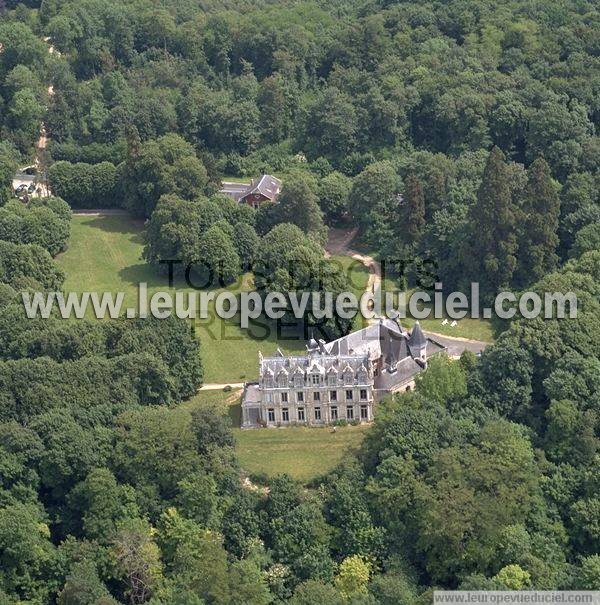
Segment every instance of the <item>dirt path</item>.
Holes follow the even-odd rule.
[[[490,342],[482,341],[463,337],[454,336],[450,336],[446,334],[439,333],[426,330],[427,334],[433,337],[441,339],[447,339],[468,344],[477,345],[489,345],[494,344]]]
[[[36,147],[36,155],[35,162],[36,166],[40,166],[40,154],[44,152],[48,143],[48,138],[45,124],[41,123],[40,134]],[[50,38],[46,37],[44,40],[48,46],[48,53],[52,55],[55,51],[54,47],[50,43]],[[50,83],[47,88],[47,92],[49,100],[54,96],[54,89],[53,84]],[[49,191],[42,191],[42,195],[49,195]],[[46,185],[44,183],[41,188],[46,189]],[[56,52],[57,55],[61,53]]]
[[[73,216],[129,216],[129,212],[127,210],[115,208],[108,208],[104,209],[79,209],[73,212]]]
[[[369,277],[366,289],[367,292],[374,294],[381,284],[381,267],[378,261],[376,261],[372,256],[364,255],[354,252],[354,253],[350,251],[351,257],[359,261],[369,269]]]
[[[238,388],[240,389],[234,389],[226,400],[226,404],[228,405],[232,405],[234,403],[242,396],[243,392],[243,388]]]
[[[350,256],[354,259],[362,263],[369,270],[369,276],[367,285],[365,291],[373,295],[381,286],[381,267],[379,262],[371,256],[359,253],[351,248],[351,243],[357,233],[357,228],[346,230],[330,228],[326,248],[326,252],[328,256],[333,255],[339,255]],[[376,319],[371,319],[368,323],[373,323]]]
[[[244,387],[244,383],[234,382],[229,383],[207,383],[202,385],[199,390],[201,391],[214,390],[222,390],[229,386],[233,389],[241,389]]]
[[[357,228],[347,230],[330,228],[326,249],[327,255],[344,255],[349,256],[363,263],[369,269],[369,277],[366,292],[374,294],[381,285],[381,265],[377,260],[370,256],[359,253],[352,249],[351,244],[357,233]],[[485,348],[489,343],[467,338],[447,335],[427,330],[426,333],[435,339],[442,342],[451,349],[456,349],[462,343],[469,349],[475,352],[479,352]],[[368,321],[372,324],[375,320],[373,319]]]

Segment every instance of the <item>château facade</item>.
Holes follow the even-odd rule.
[[[444,346],[425,336],[417,322],[410,333],[403,330],[399,323],[393,320],[382,319],[377,323],[329,343],[311,339],[305,355],[286,356],[279,350],[275,356],[266,357],[259,353],[259,381],[245,384],[242,406],[242,427],[281,426],[300,424],[322,425],[344,420],[348,422],[372,422],[376,402],[387,393],[413,389],[415,376],[426,367],[428,358],[445,350]]]

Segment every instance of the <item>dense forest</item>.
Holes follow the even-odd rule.
[[[118,603],[165,605],[409,605],[430,603],[432,589],[599,589],[600,577],[600,10],[593,0],[299,0],[25,0],[0,0],[0,604],[108,605]],[[361,241],[390,264],[400,285],[413,285],[419,264],[430,259],[443,282],[458,288],[477,280],[488,298],[501,289],[577,292],[580,309],[576,320],[515,320],[480,359],[465,353],[457,363],[437,358],[419,379],[416,390],[382,402],[364,444],[331,473],[302,486],[283,475],[250,489],[242,480],[229,421],[215,409],[182,406],[202,382],[201,347],[185,323],[174,320],[59,321],[25,319],[17,291],[61,289],[65,275],[54,260],[68,245],[72,209],[121,207],[146,220],[144,260],[162,271],[165,257],[206,265],[224,285],[257,266],[257,291],[347,290],[346,278],[322,257],[328,226],[358,226]],[[280,202],[252,210],[217,193],[223,176],[252,178],[265,171],[283,178]],[[22,203],[11,192],[14,170],[36,159],[55,196]],[[34,149],[43,122],[50,142],[43,151]],[[302,261],[303,270],[293,275],[287,268]],[[349,327],[334,322],[332,334]]]

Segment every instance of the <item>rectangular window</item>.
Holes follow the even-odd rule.
[[[351,390],[346,390],[346,400],[353,400],[353,391]]]
[[[331,420],[333,421],[338,420],[338,410],[337,406],[333,406],[332,408],[331,406]]]
[[[320,421],[321,419],[321,409],[320,407],[316,407],[314,410],[314,417],[316,421]]]
[[[365,389],[361,389],[360,392],[360,399],[362,400],[366,400],[367,398],[367,390]]]
[[[299,421],[304,421],[305,419],[305,413],[304,408],[298,408],[297,412]]]
[[[274,409],[268,409],[268,421],[270,422],[274,422],[275,420],[275,413]]]
[[[337,391],[333,390],[335,391],[330,391],[330,401],[337,401]]]
[[[282,408],[282,419],[284,422],[288,422],[289,420],[289,409],[287,408]]]
[[[368,420],[368,406],[364,405],[361,405],[360,410],[360,416],[362,420]]]
[[[312,377],[312,382],[314,385],[318,385],[320,382],[320,376],[317,374],[313,374]]]
[[[281,399],[282,403],[287,403],[288,401],[288,394],[287,392],[283,392],[282,394],[281,392]]]
[[[354,410],[353,406],[347,406],[346,411],[346,417],[349,421],[350,420],[354,419]]]
[[[299,402],[303,402],[304,400],[304,393],[302,392],[298,392],[297,395],[297,401]]]
[[[314,392],[313,397],[314,397],[314,401],[320,401],[320,392]]]

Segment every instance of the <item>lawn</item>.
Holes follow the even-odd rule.
[[[205,390],[200,391],[193,397],[181,404],[182,407],[190,411],[207,406],[215,407],[221,411],[223,415],[228,415],[234,428],[241,426],[241,397],[242,391],[238,389],[228,392],[219,389],[217,390]]]
[[[346,453],[359,447],[368,429],[367,424],[358,426],[338,427],[336,432],[332,433],[330,428],[289,427],[268,429],[234,430],[237,457],[243,469],[250,474],[266,475],[272,477],[279,474],[286,473],[304,484],[333,469],[343,458]]]
[[[214,406],[231,419],[236,443],[236,453],[241,466],[248,474],[272,477],[279,474],[285,473],[303,483],[308,483],[313,479],[333,469],[343,458],[346,452],[359,448],[367,429],[368,425],[338,427],[334,434],[329,427],[320,428],[290,427],[275,429],[261,429],[243,430],[239,428],[241,417],[241,390],[226,392],[220,390],[198,391],[196,396],[181,404],[185,409],[192,410],[206,406]]]
[[[457,326],[451,327],[452,320],[448,320],[446,324],[443,324],[443,318],[437,319],[433,318],[433,305],[427,305],[427,307],[432,307],[429,319],[420,319],[419,321],[423,329],[426,331],[442,334],[446,336],[470,339],[486,342],[493,342],[498,335],[494,324],[490,320],[482,319],[475,319],[468,317],[457,321]],[[388,277],[383,280],[383,292],[389,292],[398,293],[398,287],[394,281]],[[401,320],[402,325],[407,328],[411,328],[414,324],[415,320],[410,314],[409,310],[405,308],[406,317]],[[413,292],[413,290],[407,292],[407,298]],[[385,298],[382,303],[385,304]]]
[[[65,291],[125,292],[125,306],[137,307],[137,283],[147,282],[149,294],[169,290],[166,277],[160,275],[142,260],[143,238],[143,224],[126,215],[73,216],[71,238],[68,250],[57,259],[66,273]],[[252,322],[248,330],[241,330],[238,319],[224,320],[216,317],[212,303],[209,308],[209,318],[196,321],[194,327],[201,343],[206,382],[237,382],[256,379],[258,353],[273,354],[279,348],[288,353],[305,351],[305,343],[288,330],[278,332],[274,325],[262,319]],[[422,321],[425,330],[488,341],[494,340],[490,322],[467,319],[463,320],[454,328],[442,325],[440,319]],[[368,271],[364,266],[350,257],[336,256],[333,260],[340,263],[347,273],[353,292],[359,297],[363,292],[368,280]],[[226,289],[234,292],[252,289],[252,276],[246,275]],[[192,291],[184,283],[174,284],[183,291]],[[404,323],[409,328],[413,323],[408,318]],[[360,327],[360,317],[356,317],[356,327]]]
[[[137,307],[137,283],[147,282],[149,296],[158,291],[170,291],[166,278],[160,275],[142,260],[142,223],[124,215],[109,215],[97,216],[73,216],[69,249],[57,259],[67,276],[64,288],[66,292],[98,291],[125,292],[124,304],[128,307]],[[250,325],[249,330],[242,330],[236,318],[225,320],[216,317],[211,303],[208,318],[196,321],[194,327],[200,339],[205,373],[205,382],[238,382],[258,377],[258,351],[271,355],[279,348],[286,352],[305,351],[305,343],[285,332],[279,334],[272,324],[260,319]],[[226,289],[233,292],[252,289],[251,276],[246,275]],[[175,283],[176,287],[186,291],[193,291],[183,283]],[[215,293],[222,291],[216,288]]]

